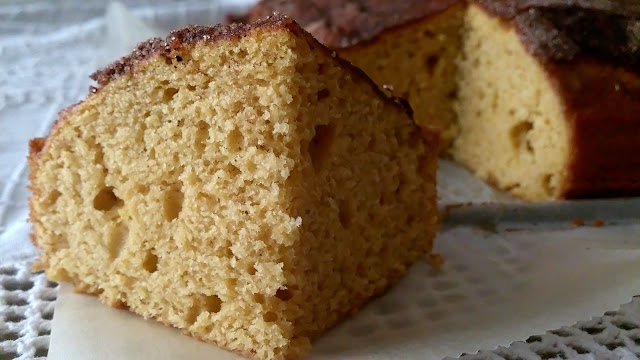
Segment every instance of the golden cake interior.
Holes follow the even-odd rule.
[[[441,131],[441,149],[445,150],[458,133],[452,101],[456,96],[456,74],[457,68],[455,61],[461,46],[460,32],[466,6],[462,4],[457,4],[444,11],[410,23],[396,27],[382,33],[371,41],[339,50],[340,55],[362,69],[380,86],[388,86],[393,93],[408,100],[414,111],[414,119],[418,124],[436,128]]]
[[[468,7],[463,33],[463,51],[459,64],[458,80],[459,88],[455,106],[458,116],[459,135],[450,150],[455,160],[469,167],[480,177],[525,199],[537,201],[561,197],[569,160],[569,132],[562,101],[558,96],[548,75],[537,59],[529,54],[521,42],[514,28],[506,24],[501,20],[488,14],[478,6],[473,4]]]
[[[291,26],[256,28],[247,35],[213,42],[187,44],[169,58],[156,54],[65,113],[40,152],[34,151],[30,158],[33,196],[31,200],[34,240],[43,251],[40,263],[51,280],[72,282],[79,291],[96,294],[106,303],[127,308],[148,318],[154,318],[204,340],[256,359],[296,359],[309,350],[310,340],[395,282],[412,262],[431,250],[431,241],[437,228],[434,180],[437,150],[419,134],[416,126],[401,108],[379,94],[372,84],[351,69],[347,69],[309,37]]]

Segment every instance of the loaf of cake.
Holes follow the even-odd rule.
[[[335,0],[262,0],[244,16],[234,20],[254,21],[277,11],[291,16],[320,41],[364,71],[380,86],[409,101],[414,112],[414,119],[420,125],[434,128],[441,132],[441,149],[445,149],[457,133],[452,99],[456,98],[456,69],[455,60],[460,48],[460,34],[465,6],[462,0],[405,0],[399,1],[377,0],[353,0],[349,1]]]
[[[389,1],[369,0],[338,1],[334,0],[294,1],[262,0],[246,17],[252,19],[274,10],[292,15],[324,43],[363,69],[382,87],[388,85],[398,96],[405,96],[416,110],[416,122],[436,127],[442,131],[444,155],[462,163],[483,179],[524,199],[536,201],[564,198],[627,196],[640,194],[640,128],[640,4],[636,1],[610,0],[474,0],[470,1],[416,0]]]
[[[51,280],[72,282],[77,291],[97,295],[104,302],[181,329],[192,336],[254,359],[297,359],[309,351],[312,340],[398,281],[412,263],[429,253],[438,224],[435,187],[438,135],[417,127],[405,102],[388,97],[362,72],[316,41],[289,18],[276,15],[251,25],[203,27],[193,26],[172,32],[165,40],[157,38],[140,45],[132,54],[92,75],[98,83],[85,100],[65,110],[47,138],[33,139],[30,145],[31,217],[34,243],[43,251],[37,265]]]
[[[577,198],[640,195],[640,61],[640,4],[629,1],[585,1],[553,0],[511,1],[477,0],[469,6],[463,31],[463,48],[459,70],[459,88],[456,106],[458,117],[459,134],[450,151],[454,159],[472,169],[478,176],[525,199],[537,201],[558,198]]]

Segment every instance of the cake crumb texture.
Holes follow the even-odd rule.
[[[463,48],[459,68],[459,89],[456,104],[460,134],[450,150],[455,160],[469,167],[481,178],[520,197],[531,200],[543,200],[562,196],[570,159],[569,148],[570,140],[569,125],[565,120],[564,106],[541,64],[525,50],[514,28],[506,28],[500,19],[489,15],[479,6],[473,4],[468,8],[464,31]]]
[[[383,95],[364,74],[330,52],[288,18],[279,15],[259,24],[224,32],[224,36],[210,37],[221,28],[193,27],[152,42],[154,50],[127,58],[97,75],[100,88],[85,100],[64,112],[48,138],[33,140],[30,153],[31,209],[34,242],[43,251],[39,262],[51,280],[72,282],[76,290],[97,295],[104,302],[181,329],[192,336],[254,359],[298,359],[309,351],[312,340],[395,283],[412,263],[430,252],[438,221],[435,187],[437,136],[416,126],[403,107]]]
[[[244,21],[254,21],[275,11],[287,14],[295,19],[321,42],[361,69],[379,85],[397,96],[407,99],[414,111],[414,120],[422,126],[434,128],[441,132],[441,150],[446,149],[458,133],[451,101],[456,97],[456,60],[461,44],[460,30],[466,5],[461,0],[397,1],[365,0],[349,1],[325,0],[301,1],[261,0],[245,17]]]
[[[244,18],[250,20],[274,10],[282,11],[301,21],[302,25],[322,42],[362,69],[383,89],[408,100],[415,111],[415,121],[420,125],[437,129],[441,137],[441,155],[458,161],[486,181],[523,199],[537,201],[566,198],[592,198],[636,195],[640,193],[640,157],[634,156],[640,149],[637,133],[640,123],[640,7],[637,1],[607,0],[473,0],[465,1],[443,0],[382,2],[377,0],[319,0],[301,1],[261,0]]]

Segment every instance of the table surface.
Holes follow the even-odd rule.
[[[99,51],[106,25],[103,17],[106,5],[102,2],[70,0],[53,2],[43,1],[29,1],[13,2],[0,0],[0,103],[0,216],[0,360],[46,358],[58,285],[48,281],[43,273],[32,273],[29,266],[36,254],[28,239],[26,173],[26,146],[28,139],[46,134],[56,117],[59,110],[81,99],[91,83],[86,75],[104,62]],[[523,339],[506,347],[481,350],[476,355],[460,354],[462,359],[636,359],[640,357],[640,297],[635,297],[618,309],[593,318]],[[218,20],[219,1],[140,1],[126,1],[138,16],[163,29],[169,29],[185,23],[210,23]]]

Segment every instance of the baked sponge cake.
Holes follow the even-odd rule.
[[[466,13],[461,60],[459,64],[459,88],[456,103],[459,134],[450,151],[454,159],[472,169],[478,176],[522,198],[537,201],[561,198],[577,198],[640,195],[640,102],[640,4],[629,1],[509,1],[479,0],[471,2]]]
[[[457,129],[452,101],[456,96],[456,66],[455,61],[461,46],[461,30],[466,4],[461,0],[403,0],[399,1],[377,0],[262,0],[244,16],[244,21],[255,21],[276,11],[291,16],[321,42],[360,68],[379,85],[408,100],[414,111],[414,120],[420,124],[438,129],[441,134],[441,149],[446,149],[457,134]]]
[[[252,25],[190,27],[172,32],[165,40],[154,39],[142,44],[129,56],[92,75],[99,85],[84,101],[64,111],[48,138],[31,141],[30,168],[33,241],[43,251],[38,263],[51,280],[72,282],[78,291],[98,295],[102,301],[176,327],[197,338],[255,359],[296,359],[310,351],[310,341],[396,282],[413,262],[430,252],[438,221],[435,187],[437,136],[417,127],[403,103],[383,95],[368,77],[316,41],[289,18],[277,15]]]
[[[364,70],[382,87],[388,84],[396,94],[406,97],[416,111],[416,121],[441,129],[443,155],[459,162],[487,181],[524,199],[534,201],[568,198],[627,196],[640,194],[640,111],[640,4],[636,1],[614,0],[586,1],[564,0],[402,0],[398,1],[364,0],[339,1],[335,0],[262,0],[248,14],[249,19],[277,10],[291,15],[323,42]]]

